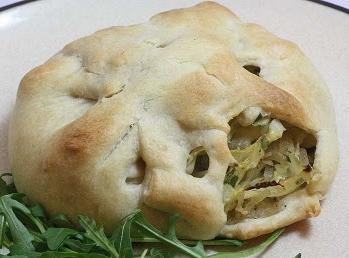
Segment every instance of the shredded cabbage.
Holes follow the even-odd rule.
[[[266,135],[266,137],[267,141],[272,142],[282,137],[283,132],[286,130],[285,128],[279,120],[274,119],[270,122],[269,126],[268,131]]]
[[[259,108],[250,108],[244,112],[234,121],[230,123],[233,128],[228,137],[228,143],[232,155],[237,162],[237,166],[228,168],[224,182],[224,203],[226,212],[232,212],[239,217],[247,216],[256,206],[268,198],[280,198],[293,192],[309,182],[313,173],[309,169],[310,164],[308,155],[306,149],[300,147],[300,141],[305,137],[292,137],[288,135],[285,127],[279,120],[271,118]]]
[[[262,147],[262,138],[259,138],[255,143],[243,149],[239,150],[231,150],[231,153],[237,162],[238,165],[235,168],[234,173],[237,177],[237,183],[239,183],[245,175],[246,172],[251,169],[256,168],[259,163],[261,159],[264,155],[264,151]]]
[[[256,121],[259,116],[261,115],[262,109],[259,107],[250,107],[246,109],[237,117],[237,121],[243,126],[247,126],[250,125],[255,121]]]

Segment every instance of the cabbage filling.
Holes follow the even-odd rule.
[[[280,209],[279,200],[289,194],[307,185],[310,181],[313,174],[313,166],[316,141],[314,137],[304,131],[279,120],[271,118],[269,114],[256,107],[250,107],[230,122],[231,129],[227,139],[230,151],[236,162],[228,167],[224,181],[224,200],[225,210],[228,214],[229,222],[236,222],[245,218],[258,218],[272,215]],[[187,164],[187,172],[195,174],[205,174],[208,168],[208,157],[203,147],[198,147],[191,152]]]

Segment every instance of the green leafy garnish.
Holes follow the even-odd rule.
[[[262,252],[275,241],[282,234],[283,230],[284,229],[280,229],[276,231],[271,235],[263,242],[256,246],[239,251],[235,252],[224,252],[216,254],[210,256],[208,257],[217,258],[227,258],[225,257],[233,258],[246,257],[257,254]]]
[[[56,250],[60,247],[61,247],[65,239],[69,238],[71,236],[77,235],[78,233],[78,231],[72,229],[62,228],[48,228],[46,232],[43,233],[43,235],[47,240],[47,244],[49,249],[52,250]]]
[[[257,246],[241,250],[245,242],[232,239],[216,239],[203,241],[185,240],[178,239],[176,235],[176,224],[179,214],[169,216],[168,228],[166,232],[162,232],[148,222],[141,211],[137,210],[123,219],[109,238],[105,233],[102,226],[98,225],[93,219],[83,215],[79,216],[80,229],[71,227],[73,226],[67,217],[61,214],[49,220],[43,208],[38,204],[29,204],[22,193],[9,193],[7,188],[0,184],[4,191],[0,199],[0,246],[8,248],[9,255],[0,255],[0,257],[29,258],[129,258],[138,257],[171,258],[177,255],[188,257],[202,258],[207,257],[245,257],[263,251],[281,234],[282,230],[277,231]],[[207,256],[203,246],[224,246],[228,248],[232,248],[232,252],[221,252]],[[146,248],[140,253],[136,254],[133,248],[135,243],[153,243],[160,247]],[[234,250],[238,246],[239,250]]]
[[[211,240],[201,240],[202,244],[205,246],[222,246],[239,247],[243,245],[244,243],[243,241],[232,239],[215,239]],[[151,237],[132,237],[132,242],[137,243],[161,243],[161,241],[155,238]],[[185,240],[181,239],[180,241],[184,244],[189,246],[194,245],[198,242],[194,240]]]
[[[69,238],[65,240],[63,244],[68,248],[72,250],[73,251],[81,253],[89,253],[94,248],[95,244],[91,243],[84,243],[80,241],[82,240],[73,239]]]
[[[175,253],[171,253],[170,251],[162,250],[154,248],[150,250],[150,254],[151,258],[173,258],[175,255]]]
[[[132,224],[136,218],[136,213],[133,213],[122,220],[121,222],[114,232],[111,238],[117,251],[119,252],[120,256],[121,257],[128,258],[132,258],[133,256],[133,252],[131,236],[131,228]]]
[[[200,241],[193,247],[186,246],[186,245],[177,239],[175,232],[175,224],[178,218],[178,215],[174,215],[170,217],[169,222],[168,232],[165,234],[160,231],[146,221],[142,213],[139,211],[135,214],[136,218],[134,222],[137,228],[146,235],[153,237],[159,240],[163,243],[178,250],[178,252],[185,254],[190,257],[204,257],[204,250],[201,242]]]
[[[115,248],[111,243],[109,239],[107,238],[105,234],[102,226],[97,225],[97,223],[89,217],[81,215],[79,218],[80,225],[84,228],[86,232],[84,235],[88,238],[92,240],[97,246],[102,248],[103,249],[108,253],[109,253],[112,258],[117,258],[120,256],[119,255]]]
[[[58,214],[54,216],[49,220],[49,223],[57,227],[63,227],[70,228],[74,227],[70,220],[63,214]]]
[[[35,239],[30,233],[26,227],[17,217],[14,212],[15,208],[26,215],[30,215],[30,210],[25,206],[21,203],[14,199],[15,196],[20,194],[11,194],[9,195],[5,195],[0,198],[0,213],[4,215],[6,221],[9,229],[13,238],[13,242],[19,245],[28,250],[33,250],[34,248],[31,242]]]

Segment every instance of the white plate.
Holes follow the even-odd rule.
[[[245,20],[261,24],[274,33],[297,43],[310,58],[326,80],[334,99],[337,120],[341,159],[336,179],[327,199],[322,204],[322,212],[320,217],[298,223],[288,228],[286,232],[266,253],[258,257],[281,258],[279,257],[292,258],[300,251],[307,258],[311,257],[338,258],[349,257],[349,197],[349,177],[346,173],[349,167],[349,15],[342,12],[310,2],[290,0],[285,1],[271,0],[236,0],[234,1],[220,1]],[[20,80],[28,70],[42,63],[58,51],[67,43],[77,38],[91,33],[102,28],[114,25],[124,25],[146,21],[150,16],[159,12],[173,8],[190,6],[200,1],[176,1],[106,0],[102,1],[86,0],[62,0],[58,1],[50,0],[41,0],[0,12],[0,170],[8,170],[7,149],[7,134],[8,118],[15,101],[16,91]]]

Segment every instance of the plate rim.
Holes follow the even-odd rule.
[[[304,0],[307,1],[322,5],[336,10],[349,14],[349,9],[323,0]],[[23,5],[34,2],[37,2],[41,0],[23,0],[12,4],[1,7],[0,8],[0,12],[5,11],[9,9]]]
[[[347,14],[349,14],[349,9],[346,8],[342,6],[337,5],[333,3],[321,0],[305,0],[307,1],[322,5],[328,7],[335,9],[339,11],[341,11]]]

